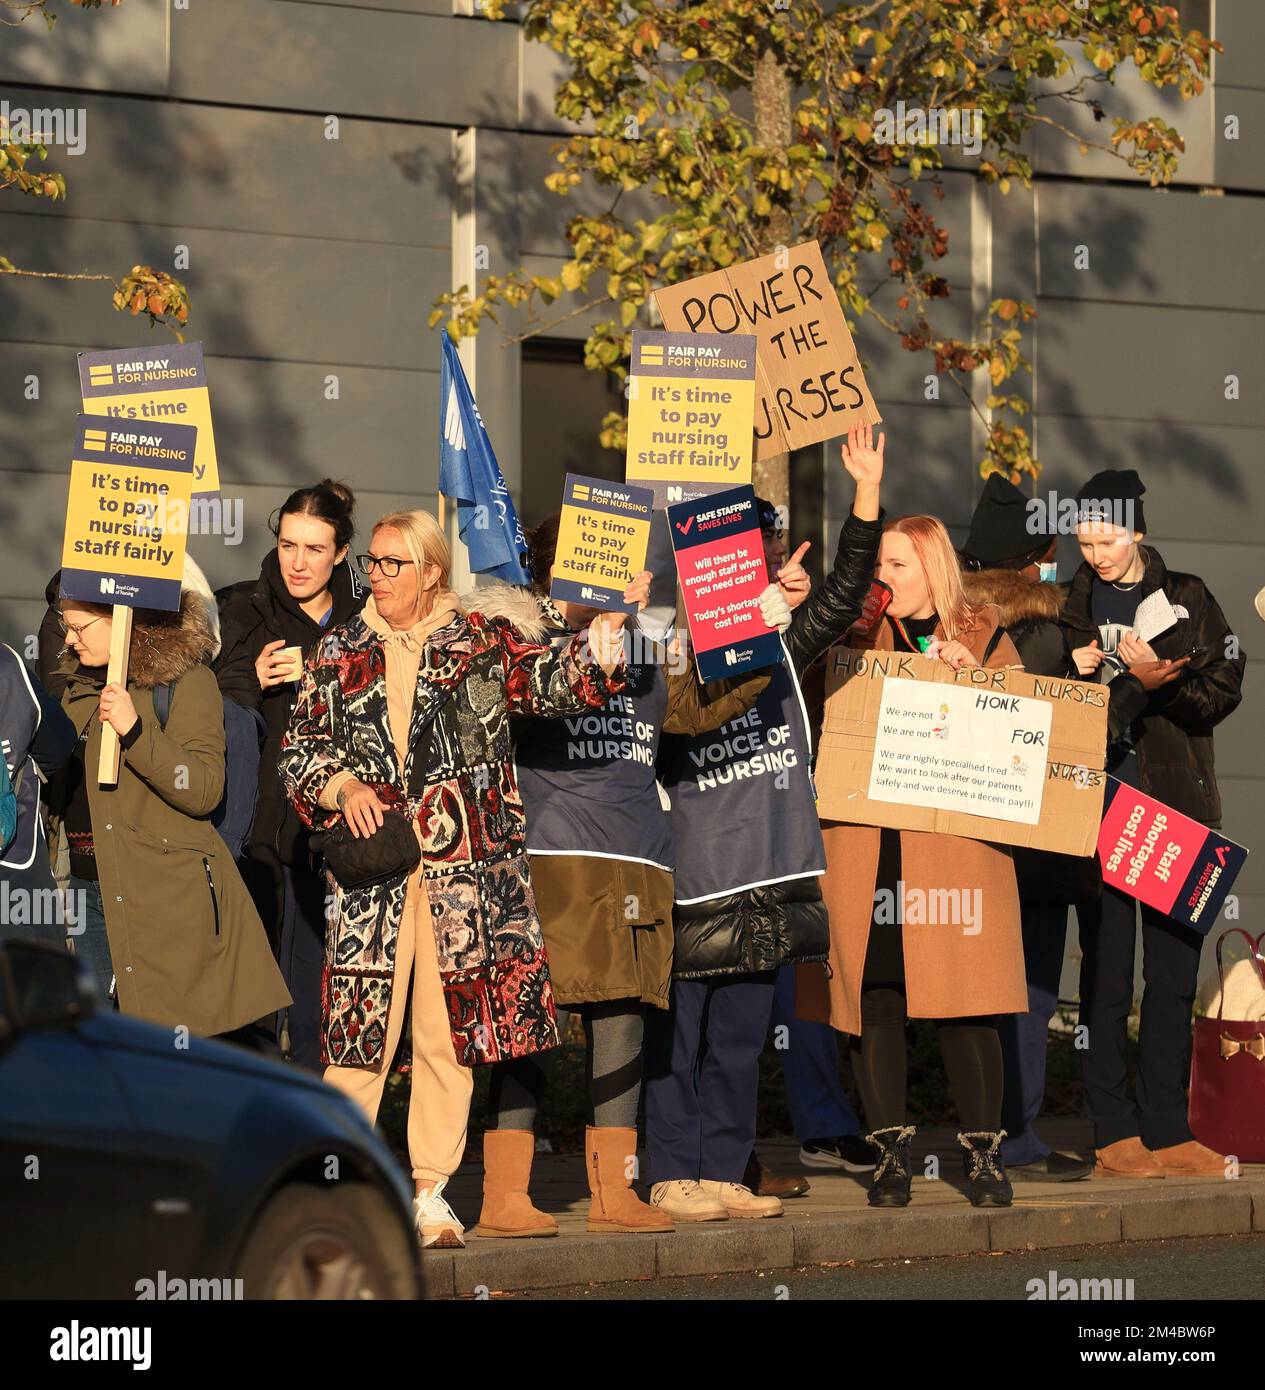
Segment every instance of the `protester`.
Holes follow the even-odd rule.
[[[673,845],[654,774],[661,734],[690,734],[716,728],[746,710],[769,681],[765,672],[702,685],[682,654],[632,632],[626,687],[601,710],[584,718],[516,720],[515,759],[527,823],[527,850],[562,1033],[568,1024],[562,1005],[581,1015],[585,1031],[588,1108],[585,1149],[591,1197],[587,1229],[606,1232],[671,1231],[671,1218],[641,1201],[632,1190],[642,1076],[643,1008],[667,1009],[671,971]],[[484,1138],[484,1203],[477,1234],[492,1236],[556,1235],[555,1220],[532,1205],[528,1193],[536,1112],[547,1081],[548,1059],[536,1055],[500,1064],[493,1072],[490,1101],[494,1124]],[[467,601],[482,614],[507,618],[528,639],[562,645],[590,623],[599,610],[548,598],[560,521],[557,513],[534,530],[531,540],[532,591],[502,584],[481,588]],[[789,611],[773,585],[763,601]]]
[[[778,971],[784,965],[822,961],[828,951],[828,928],[818,878],[826,868],[810,775],[811,739],[797,676],[857,619],[871,580],[877,543],[882,456],[867,433],[854,432],[843,449],[843,463],[857,484],[852,513],[843,527],[835,566],[820,590],[805,604],[808,582],[800,563],[806,544],[778,574],[778,583],[802,609],[784,627],[784,656],[752,710],[709,736],[665,738],[660,763],[677,854],[674,958],[671,1013],[651,1019],[646,1096],[647,1149],[654,1204],[679,1221],[775,1218],[784,1211],[778,1196],[757,1196],[744,1181],[754,1151],[758,1062],[767,1035]]]
[[[1028,1010],[999,1018],[1005,1081],[1002,1120],[1007,1133],[1000,1150],[1011,1180],[1068,1181],[1089,1177],[1093,1164],[1077,1157],[1052,1151],[1033,1129],[1044,1102],[1049,1024],[1057,1007],[1066,943],[1069,908],[1089,860],[1019,847],[1013,849],[1021,912]],[[1058,622],[1064,594],[1055,582],[1057,537],[1031,531],[1027,496],[999,472],[987,478],[962,554],[963,592],[972,606],[993,605],[1028,674],[1064,678],[1076,676],[1066,638]]]
[[[824,1019],[852,1037],[853,1067],[878,1157],[867,1199],[872,1206],[903,1207],[910,1201],[912,1127],[907,1122],[906,1020],[910,1017],[933,1018],[958,1115],[971,1201],[976,1206],[1010,1205],[1012,1192],[1000,1155],[1003,1078],[1001,1047],[993,1015],[1027,1008],[1016,876],[1008,849],[943,833],[888,830],[836,821],[822,825],[828,866],[822,890],[830,913],[829,981],[818,968],[800,972],[798,1001],[801,1014]],[[969,666],[1018,666],[1019,656],[992,608],[968,605],[963,593],[958,562],[944,524],[930,516],[908,516],[889,521],[884,527],[877,574],[894,592],[886,614],[874,635],[846,638],[854,649],[932,654],[957,671]],[[958,903],[960,917],[969,903],[973,922],[904,920],[911,893],[928,893],[928,902]]]
[[[464,1228],[441,1195],[464,1150],[474,1066],[528,1055],[558,1045],[553,994],[524,845],[525,825],[511,757],[510,715],[581,715],[624,688],[623,613],[600,614],[562,650],[525,640],[506,620],[462,613],[448,583],[449,548],[435,518],[420,510],[386,515],[374,527],[370,551],[358,558],[373,591],[363,611],[319,639],[308,660],[279,761],[283,784],[305,825],[322,831],[331,900],[321,1005],[323,1076],[375,1117],[399,1042],[412,1049],[408,1145],[416,1189],[415,1216],[423,1246],[461,1246]],[[624,593],[639,608],[649,591],[645,572]],[[404,1030],[412,981],[411,1029]]]
[[[1168,570],[1156,548],[1145,545],[1144,486],[1135,469],[1100,471],[1080,489],[1077,535],[1084,561],[1072,579],[1061,620],[1080,676],[1110,682],[1108,773],[1211,828],[1220,825],[1221,809],[1213,758],[1213,729],[1239,705],[1246,659],[1214,598],[1198,576]],[[1137,901],[1100,881],[1097,900],[1078,906],[1082,955],[1080,1019],[1089,1043],[1082,1059],[1088,1108],[1094,1122],[1098,1174],[1134,1177],[1225,1176],[1225,1159],[1195,1141],[1188,1124],[1186,1086],[1190,1060],[1192,1013],[1203,937],[1147,904],[1141,905],[1143,978],[1135,1102],[1127,1096],[1127,1029],[1133,994]],[[1140,604],[1159,592],[1166,597],[1175,620],[1147,643],[1133,627]]]
[[[75,730],[56,699],[47,692],[37,676],[33,676],[13,648],[0,643],[0,744],[14,801],[14,826],[12,834],[0,844],[0,937],[20,937],[65,947],[68,928],[76,932],[79,922],[72,899],[68,905],[55,888],[40,810],[40,785],[62,771],[75,746]]]
[[[280,1022],[279,1040],[291,1062],[320,1072],[321,984],[325,942],[325,881],[308,851],[307,835],[282,786],[276,763],[298,689],[292,648],[305,660],[318,639],[360,611],[367,594],[346,558],[353,535],[354,496],[344,484],[328,480],[290,493],[271,526],[277,543],[262,561],[259,577],[220,591],[222,651],[214,666],[223,696],[261,715],[266,730],[258,767],[258,786],[244,872],[276,950],[283,975],[294,1001]]]
[[[183,589],[178,612],[134,609],[126,684],[106,682],[113,619],[111,607],[62,598],[59,606],[68,649],[62,705],[79,737],[62,791],[63,824],[69,839],[72,893],[87,906],[85,929],[75,943],[104,995],[115,994],[119,1009],[162,1025],[257,1046],[256,1024],[290,1002],[245,885],[208,818],[223,796],[225,751],[221,696],[207,663],[214,646],[214,608],[192,589]],[[117,786],[101,785],[98,774],[102,727],[112,726],[121,747]],[[170,696],[165,721],[155,709],[160,689]]]

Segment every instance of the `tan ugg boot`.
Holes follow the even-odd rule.
[[[634,1128],[610,1127],[586,1127],[586,1163],[591,1199],[587,1223],[587,1230],[597,1232],[669,1232],[674,1230],[673,1220],[667,1214],[641,1201],[631,1189],[638,1134]]]
[[[1167,1176],[1165,1169],[1155,1154],[1145,1148],[1138,1137],[1130,1137],[1097,1149],[1094,1176],[1120,1177],[1150,1179],[1161,1179]]]
[[[527,1130],[486,1130],[483,1143],[484,1170],[483,1201],[479,1222],[474,1233],[480,1237],[519,1238],[555,1236],[559,1233],[555,1218],[533,1207],[528,1192],[535,1142],[534,1134]]]

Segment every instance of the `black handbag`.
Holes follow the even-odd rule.
[[[421,862],[421,849],[411,821],[398,810],[385,810],[381,824],[371,837],[354,837],[344,820],[332,829],[312,834],[309,839],[310,850],[323,857],[326,866],[343,889],[348,890],[368,887],[412,874]],[[423,728],[415,745],[408,789],[410,799],[419,798],[424,788],[424,773],[433,731],[433,717]]]

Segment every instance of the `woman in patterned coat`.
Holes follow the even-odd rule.
[[[506,620],[464,613],[448,587],[449,547],[435,519],[421,510],[386,515],[374,528],[370,553],[359,558],[373,591],[363,611],[320,639],[310,655],[280,757],[281,777],[301,819],[315,830],[345,822],[355,838],[374,835],[387,808],[401,811],[413,822],[422,848],[421,868],[395,879],[345,891],[331,876],[322,996],[322,1050],[326,1081],[355,1098],[375,1120],[389,1068],[402,1040],[412,1050],[408,1140],[417,1197],[417,1223],[423,1246],[461,1246],[463,1228],[440,1194],[464,1152],[473,1065],[528,1055],[558,1044],[554,1001],[525,852],[525,819],[515,777],[509,730],[510,715],[561,716],[600,706],[624,684],[622,613],[603,613],[561,650],[524,639]],[[624,596],[644,607],[650,576],[642,574]],[[419,798],[406,791],[416,764],[421,777]]]

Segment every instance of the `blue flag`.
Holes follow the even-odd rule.
[[[521,560],[527,547],[522,528],[457,352],[446,331],[442,338],[439,490],[458,504],[458,532],[467,549],[472,573],[490,575],[513,584],[528,585],[531,580]]]

